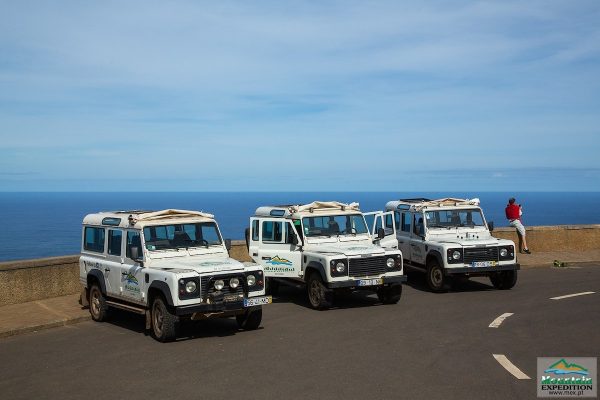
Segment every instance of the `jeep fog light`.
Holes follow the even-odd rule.
[[[229,281],[229,284],[232,289],[236,289],[239,286],[240,282],[238,278],[236,276]]]
[[[508,254],[508,250],[506,248],[502,248],[500,251],[500,256],[502,257],[506,257]]]
[[[395,260],[393,258],[389,258],[386,260],[386,264],[388,268],[394,268],[395,266]]]
[[[256,283],[256,279],[254,275],[248,275],[247,278],[247,282],[248,286],[254,286]]]
[[[461,252],[457,250],[455,250],[452,254],[452,258],[455,260],[459,260],[461,257]]]
[[[214,288],[219,291],[223,289],[224,287],[224,281],[222,280],[218,280],[214,282]]]
[[[337,272],[340,273],[344,272],[346,267],[344,263],[342,262],[338,262],[335,267]]]
[[[187,293],[192,293],[196,291],[197,287],[196,283],[193,281],[188,281],[185,286],[185,289]]]

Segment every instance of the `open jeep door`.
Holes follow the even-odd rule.
[[[368,228],[374,240],[374,243],[385,248],[391,248],[398,249],[398,241],[396,237],[396,230],[393,211],[388,211],[386,212],[380,211],[363,213],[367,221]],[[380,229],[383,229],[384,234],[384,238],[379,238],[379,233]]]

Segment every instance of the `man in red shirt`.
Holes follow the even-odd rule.
[[[523,246],[522,253],[531,254],[530,250],[528,248],[526,240],[526,232],[524,227],[521,221],[522,210],[520,205],[515,204],[515,198],[510,198],[507,206],[505,210],[506,218],[508,219],[511,226],[515,227],[520,237],[521,237]]]

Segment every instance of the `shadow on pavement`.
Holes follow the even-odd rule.
[[[477,277],[469,279],[463,278],[452,278],[450,292],[470,292],[481,291],[496,290],[490,283],[488,278]],[[407,281],[405,284],[417,290],[427,292],[438,295],[444,293],[432,293],[429,289],[427,285],[424,273],[421,273],[412,271],[407,273]],[[484,280],[488,283],[484,283],[479,280]]]
[[[331,309],[348,309],[381,305],[374,292],[368,291],[356,291],[354,292],[340,292],[336,293],[333,306]],[[289,303],[311,309],[312,308],[308,300],[307,293],[305,288],[299,288],[281,284],[277,295],[273,297],[273,303]]]

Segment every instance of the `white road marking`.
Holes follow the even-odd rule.
[[[524,373],[517,367],[508,360],[505,355],[493,354],[493,357],[497,360],[499,364],[503,367],[510,373],[518,379],[523,380],[528,379],[532,379]]]
[[[513,313],[504,313],[496,318],[489,326],[491,328],[498,328],[502,323],[505,319],[515,314]]]
[[[549,298],[552,300],[558,300],[573,297],[585,295],[593,294],[596,292],[591,291],[587,292],[584,292],[566,295]]]

